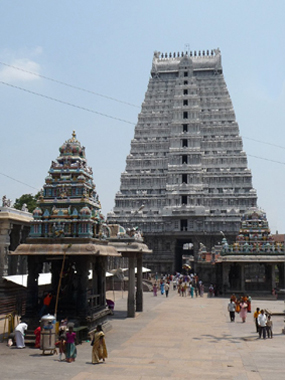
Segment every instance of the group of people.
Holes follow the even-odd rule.
[[[254,313],[254,318],[256,327],[256,331],[259,335],[259,339],[260,339],[262,335],[263,339],[266,339],[266,335],[268,336],[267,337],[272,339],[273,337],[273,330],[272,332],[273,327],[273,323],[270,315],[266,313],[264,309],[256,308],[256,310]]]
[[[177,290],[180,296],[185,297],[188,295],[194,298],[194,294],[197,298],[198,296],[203,297],[204,293],[204,285],[202,281],[198,277],[196,274],[185,275],[178,273],[174,275],[161,275],[158,286],[158,276],[156,275],[155,281],[153,285],[153,295],[156,296],[160,288],[161,295],[165,294],[167,298],[168,296],[171,282],[172,280],[173,286],[173,290]]]
[[[230,297],[230,301],[228,305],[228,309],[231,322],[235,322],[235,313],[238,313],[243,323],[246,323],[247,313],[251,313],[251,297],[247,295],[245,295],[238,297],[234,294]]]
[[[63,356],[65,356],[65,361],[69,363],[74,362],[77,356],[77,347],[76,349],[77,339],[76,334],[73,329],[73,324],[68,322],[67,318],[62,320],[59,328],[58,339],[56,345],[59,351],[59,361],[63,361]],[[99,363],[102,359],[103,363],[108,356],[104,333],[101,325],[98,325],[95,331],[91,332],[91,340],[92,352],[91,356],[93,365]],[[24,339],[26,330],[28,329],[28,325],[25,321],[21,321],[16,327],[14,331],[15,339],[17,348],[21,349],[25,348],[25,341]],[[40,344],[41,326],[35,329],[34,333],[36,337],[35,342],[35,348],[40,348]]]
[[[59,339],[57,343],[59,350],[59,359],[61,362],[63,354],[65,356],[65,360],[69,363],[74,362],[77,355],[76,343],[77,343],[76,333],[73,330],[73,326],[67,324],[67,319],[62,321],[62,322],[59,328]],[[91,333],[92,359],[92,363],[95,364],[99,363],[101,359],[104,363],[108,355],[106,346],[105,337],[103,330],[101,325],[98,325],[95,331]]]
[[[194,296],[199,297],[197,296],[203,297],[204,293],[204,285],[203,283],[196,274],[184,275],[178,273],[175,277],[174,281],[175,285],[174,284],[175,290],[177,287],[178,294],[183,297],[185,297],[188,295],[192,298],[194,298]]]
[[[168,280],[161,279],[160,282],[160,286],[159,284],[161,295],[166,295],[166,297],[168,297],[170,286],[170,281]],[[153,292],[154,296],[157,296],[158,287],[156,281],[153,286]]]
[[[233,294],[230,299],[228,306],[228,310],[231,322],[235,322],[235,314],[238,313],[241,318],[243,323],[247,322],[246,321],[247,313],[251,313],[251,297],[247,295],[242,296],[238,298]],[[256,331],[259,335],[259,338],[263,337],[263,339],[266,339],[266,334],[268,338],[273,338],[273,331],[272,333],[273,324],[270,315],[266,313],[264,309],[257,308],[253,315],[254,321],[255,321]]]

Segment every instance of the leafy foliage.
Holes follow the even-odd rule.
[[[40,193],[39,191],[36,195],[28,194],[23,194],[20,198],[16,199],[14,206],[15,209],[21,210],[24,203],[25,205],[26,203],[29,212],[32,213],[33,211],[37,206],[37,200],[40,195]]]

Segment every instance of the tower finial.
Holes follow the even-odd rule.
[[[73,138],[76,138],[76,133],[74,129],[72,134]]]

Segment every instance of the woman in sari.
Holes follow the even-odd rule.
[[[76,338],[76,334],[77,333],[73,332],[73,327],[69,327],[69,331],[67,332],[66,333],[66,354],[65,352],[66,357],[66,361],[70,363],[74,361],[77,355],[77,350],[75,344]]]
[[[92,363],[95,364],[99,363],[102,358],[103,362],[104,362],[107,357],[107,350],[105,340],[105,335],[102,329],[102,325],[98,325],[96,330],[94,334],[92,344],[93,342],[92,353]]]
[[[240,304],[240,317],[242,318],[242,322],[244,323],[246,322],[247,312],[247,307],[248,307],[247,303],[243,300]]]
[[[161,281],[160,288],[161,291],[161,295],[163,295],[165,291],[165,286],[164,281]]]

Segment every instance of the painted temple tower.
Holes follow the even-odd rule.
[[[215,249],[221,253],[217,256],[218,266],[222,266],[222,274],[223,284],[221,284],[225,290],[248,292],[270,291],[276,287],[284,285],[284,242],[282,243],[274,240],[270,230],[265,212],[259,208],[253,207],[246,211],[242,217],[239,233],[233,244],[228,244],[226,236],[223,237],[221,249]]]
[[[43,296],[39,294],[38,281],[39,274],[46,268],[51,272],[52,279],[50,291],[53,295],[54,304],[50,309],[60,318],[67,317],[78,325],[83,325],[91,328],[97,323],[105,320],[109,312],[106,306],[106,274],[107,260],[109,256],[121,257],[116,248],[108,244],[107,238],[110,231],[104,222],[101,212],[101,205],[95,189],[92,170],[87,164],[85,149],[76,138],[74,131],[72,137],[63,143],[59,150],[59,157],[52,162],[42,190],[37,202],[37,206],[33,213],[33,219],[30,223],[31,227],[29,236],[25,244],[21,244],[12,255],[27,256],[28,266],[28,279],[26,309],[25,319],[29,321],[29,325],[33,326],[33,320],[38,324],[39,314],[38,300]]]
[[[59,149],[60,154],[56,161],[52,161],[52,163],[45,181],[42,193],[38,200],[38,206],[33,212],[34,219],[31,225],[30,237],[36,238],[39,237],[54,238],[63,237],[91,237],[98,238],[102,237],[102,225],[104,218],[101,213],[101,206],[98,195],[95,189],[92,170],[87,164],[85,153],[85,149],[76,138],[75,132],[73,132],[72,137],[63,144]]]
[[[232,245],[229,246],[225,237],[222,242],[223,246],[221,253],[222,256],[230,253],[245,254],[255,254],[257,253],[261,254],[282,253],[284,256],[284,244],[274,241],[268,223],[265,212],[263,210],[255,208],[251,208],[242,216],[241,227],[236,240]]]

